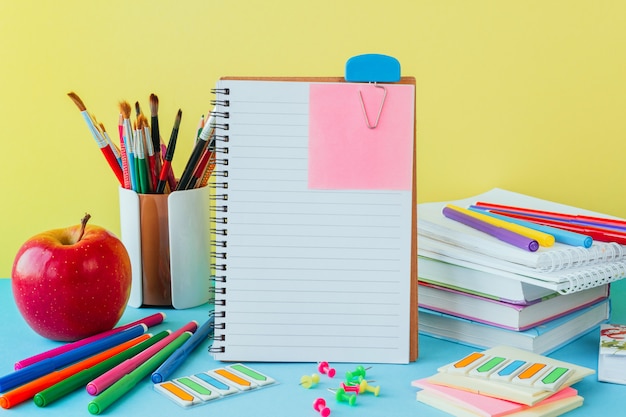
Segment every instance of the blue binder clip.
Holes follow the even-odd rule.
[[[387,89],[383,86],[376,84],[380,82],[398,82],[401,78],[400,64],[398,60],[390,56],[379,54],[363,54],[348,59],[345,69],[345,80],[348,82],[358,82],[373,83],[375,87],[383,90],[383,95],[375,121],[371,123],[365,107],[361,90],[359,90],[359,98],[366,125],[370,129],[375,129],[378,125],[387,93]]]
[[[345,73],[345,80],[349,82],[366,82],[370,83],[385,82],[398,82],[401,78],[400,64],[398,60],[390,56],[379,54],[365,54],[352,57],[346,62]]]

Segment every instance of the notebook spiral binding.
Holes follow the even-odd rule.
[[[569,282],[569,286],[566,290],[559,291],[563,294],[567,294],[583,290],[610,283],[619,280],[626,276],[626,261],[615,261],[604,265],[593,265],[584,269],[583,271],[576,273],[565,273],[564,276]]]
[[[229,89],[212,89],[211,91],[217,98],[211,101],[215,108],[213,112],[216,118],[215,127],[215,136],[214,162],[216,167],[213,174],[217,179],[212,185],[214,192],[211,196],[211,208],[215,213],[215,226],[211,229],[212,267],[215,272],[213,289],[212,288],[215,317],[213,343],[209,349],[210,353],[222,353],[226,350],[222,343],[225,339],[224,331],[226,326],[223,320],[226,315],[226,301],[224,297],[226,295],[227,269],[226,261],[227,257],[227,241],[228,207],[226,203],[228,199],[228,157],[229,149],[227,145],[229,141],[228,131],[229,127],[228,120],[230,116],[228,109],[230,103],[228,99]]]

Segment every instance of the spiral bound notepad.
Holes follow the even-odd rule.
[[[214,204],[216,212],[215,336],[211,351],[218,361],[321,361],[406,363],[417,358],[416,206],[414,153],[415,137],[414,119],[415,81],[409,77],[385,86],[384,106],[381,97],[381,86],[344,82],[340,79],[221,79],[216,86],[216,159]],[[379,117],[377,128],[368,127],[366,117]]]

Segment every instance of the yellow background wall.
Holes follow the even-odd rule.
[[[150,92],[159,95],[162,130],[169,131],[177,108],[183,108],[183,120],[174,168],[179,173],[190,151],[193,133],[200,115],[210,110],[210,89],[221,75],[276,75],[313,76],[342,75],[345,60],[353,55],[375,52],[395,56],[402,64],[403,73],[417,78],[418,185],[420,202],[465,197],[496,186],[626,217],[623,162],[626,155],[626,2],[594,0],[527,1],[487,0],[386,0],[253,1],[233,0],[91,1],[64,0],[58,1],[4,1],[0,3],[0,183],[2,187],[0,231],[0,277],[9,277],[13,258],[19,246],[34,233],[78,223],[86,210],[92,214],[92,222],[119,234],[117,183],[66,93],[74,90],[109,131],[116,134],[119,100],[139,101],[147,111]]]

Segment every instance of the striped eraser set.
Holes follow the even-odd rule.
[[[553,392],[558,390],[571,374],[573,370],[564,366],[551,366],[545,363],[528,361],[500,356],[492,356],[479,352],[474,352],[440,370],[444,372],[460,374],[470,377],[481,378],[502,382],[531,387]]]
[[[240,363],[239,363],[203,372],[162,382],[154,385],[154,389],[180,406],[187,407],[205,404],[212,400],[224,398],[230,395],[245,393],[260,388],[275,384],[276,380],[260,372]]]

